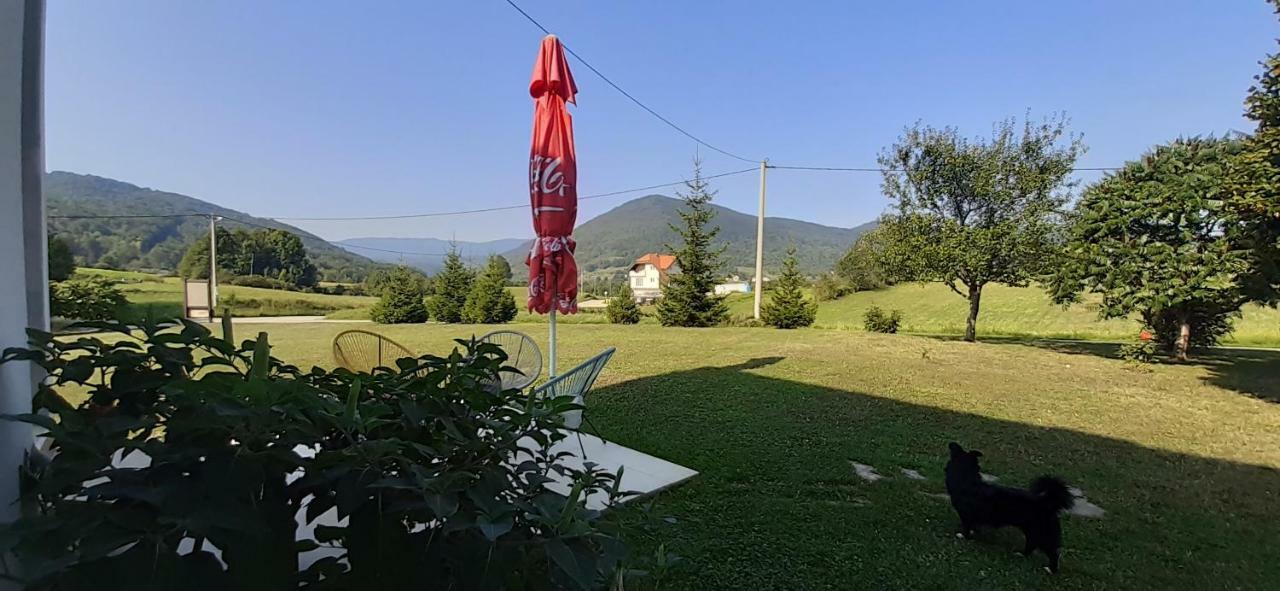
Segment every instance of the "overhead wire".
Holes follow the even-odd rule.
[[[564,49],[603,81],[639,107],[663,123],[702,146],[724,155],[744,162],[757,163],[762,160],[746,158],[713,145],[703,140],[676,124],[647,105],[613,81],[571,48],[562,42]],[[545,34],[550,35],[554,34],[512,0],[505,0],[508,4],[533,24]]]

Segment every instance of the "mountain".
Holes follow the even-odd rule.
[[[528,244],[526,239],[502,239],[484,242],[455,242],[431,238],[380,238],[368,237],[346,239],[333,242],[334,244],[379,262],[403,264],[419,269],[429,274],[433,274],[441,269],[443,264],[443,256],[452,246],[456,246],[463,259],[468,265],[481,266],[491,254],[502,254]]]
[[[582,272],[616,272],[628,267],[638,257],[649,252],[667,252],[666,244],[679,245],[679,237],[668,225],[681,225],[678,213],[683,201],[662,195],[651,195],[632,200],[582,224],[575,229],[574,236],[578,246],[575,257]],[[804,273],[817,273],[829,270],[861,234],[875,227],[874,222],[851,228],[840,228],[787,218],[765,217],[765,271],[776,271],[789,245],[796,245],[799,265]],[[723,272],[754,275],[756,216],[712,204],[716,214],[713,224],[721,227],[717,242],[726,246]],[[524,260],[530,244],[527,240],[522,246],[505,253],[514,265]]]
[[[318,269],[321,279],[335,281],[358,281],[379,265],[367,258],[350,253],[298,228],[268,219],[258,218],[185,195],[155,190],[103,177],[56,171],[45,175],[44,188],[48,216],[103,216],[213,214],[225,218],[218,224],[229,229],[251,229],[258,226],[283,229],[298,235]],[[208,240],[209,225],[207,217],[114,218],[63,219],[51,217],[48,230],[67,242],[80,264],[125,269],[173,272],[187,249],[195,240]]]

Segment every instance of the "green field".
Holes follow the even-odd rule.
[[[366,308],[376,302],[376,298],[361,296],[337,296],[228,285],[219,285],[219,307],[230,306],[233,315],[240,317],[279,316],[322,316],[336,311]],[[102,276],[116,281],[130,304],[124,315],[125,319],[135,319],[151,313],[159,317],[174,317],[182,315],[182,279],[175,277],[167,277],[137,272],[82,268],[77,270],[77,275],[85,276],[92,275]]]
[[[696,479],[658,496],[648,519],[654,529],[636,529],[630,538],[644,552],[661,542],[683,559],[663,588],[682,589],[1036,589],[1272,589],[1280,587],[1280,564],[1273,555],[1280,536],[1280,393],[1280,353],[1261,350],[1220,351],[1195,363],[1136,368],[1114,358],[1112,345],[998,339],[976,345],[948,339],[835,330],[701,329],[569,324],[559,331],[562,369],[611,345],[619,350],[588,399],[588,411],[604,438],[699,470]],[[956,518],[940,494],[947,442],[952,439],[986,452],[983,469],[1014,485],[1043,473],[1060,474],[1107,512],[1101,519],[1066,516],[1063,573],[1054,578],[1039,570],[1044,558],[1016,558],[1021,536],[1009,530],[986,535],[974,543],[955,539]],[[331,364],[327,345],[341,324],[267,326],[277,355],[304,366]],[[419,352],[447,353],[454,338],[487,332],[486,326],[404,325],[375,328]],[[886,479],[872,483],[855,477],[850,461],[874,465]],[[903,478],[900,468],[918,469],[928,481]],[[543,328],[525,327],[540,342],[546,337]],[[641,522],[638,507],[627,514]]]
[[[1052,304],[1042,289],[1034,287],[1016,288],[990,284],[984,288],[978,327],[978,336],[1009,336],[1116,341],[1133,340],[1140,329],[1136,320],[1117,319],[1102,321],[1098,319],[1096,304],[1084,303],[1065,308]],[[967,299],[957,295],[941,284],[919,284],[911,283],[879,290],[854,293],[838,300],[820,303],[816,323],[817,327],[862,330],[862,314],[871,306],[901,310],[903,314],[902,332],[935,335],[962,335],[964,330],[968,307]],[[1224,344],[1280,346],[1280,310],[1250,305],[1245,308],[1242,318],[1236,321],[1236,331]],[[752,311],[752,297],[748,294],[735,294],[730,300],[731,315],[750,318]]]

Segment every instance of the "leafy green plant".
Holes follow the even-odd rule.
[[[143,323],[136,332],[116,322],[87,325],[117,335],[60,341],[45,333],[31,332],[31,349],[7,349],[0,362],[32,361],[48,372],[33,398],[33,413],[10,417],[47,431],[53,458],[30,457],[21,499],[30,510],[16,522],[0,525],[0,548],[23,564],[20,580],[30,589],[401,589],[405,588],[514,589],[588,589],[601,587],[616,577],[626,553],[616,521],[584,506],[587,496],[621,497],[620,478],[588,464],[582,471],[565,465],[566,454],[549,451],[566,434],[558,429],[562,412],[578,408],[570,398],[538,399],[492,388],[506,358],[497,346],[464,341],[449,356],[398,360],[397,369],[368,374],[313,369],[307,373],[271,357],[265,333],[234,347],[199,325]],[[297,539],[295,514],[312,523],[332,509],[341,520],[315,526],[313,539]],[[298,570],[299,555],[325,545],[339,552]],[[569,493],[554,493],[547,485],[558,479]],[[85,391],[88,398],[73,405],[70,393]]]
[[[824,273],[814,283],[813,287],[815,299],[820,302],[836,300],[847,295],[855,290],[842,278],[831,273]]]
[[[635,324],[640,321],[642,313],[635,301],[633,293],[628,284],[624,284],[609,301],[605,311],[610,323],[617,324]]]
[[[1128,343],[1121,346],[1119,350],[1120,357],[1126,361],[1138,364],[1145,364],[1154,363],[1156,359],[1157,347],[1156,343],[1151,340],[1139,340],[1138,342]]]
[[[869,332],[873,332],[889,334],[894,334],[898,332],[902,318],[902,314],[900,310],[895,309],[887,313],[878,306],[872,306],[865,311],[864,316],[864,327]]]
[[[54,316],[72,319],[98,321],[116,318],[126,303],[126,298],[111,280],[98,276],[86,277],[57,282],[50,285],[50,313]]]

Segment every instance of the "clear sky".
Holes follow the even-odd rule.
[[[47,17],[47,159],[49,169],[91,173],[194,196],[259,216],[331,216],[418,213],[527,203],[526,176],[532,105],[525,88],[542,33],[501,0],[415,2],[134,0],[114,2],[52,0]],[[1241,115],[1243,97],[1280,27],[1263,0],[887,1],[738,2],[521,0],[520,4],[615,82],[691,132],[729,151],[782,164],[874,166],[877,153],[917,120],[979,136],[1004,117],[1065,111],[1089,148],[1079,166],[1114,166],[1176,136],[1252,129]],[[636,107],[574,61],[580,92],[575,118],[582,195],[687,178],[696,146]],[[886,208],[878,174],[770,171],[768,213],[846,227],[871,220]],[[359,236],[416,236],[480,240],[533,235],[526,210],[403,222],[331,222],[298,224],[331,239]],[[749,174],[714,181],[722,205],[751,213],[756,208],[756,176]],[[750,166],[702,149],[707,174]],[[583,202],[579,223],[631,197],[624,196]]]

